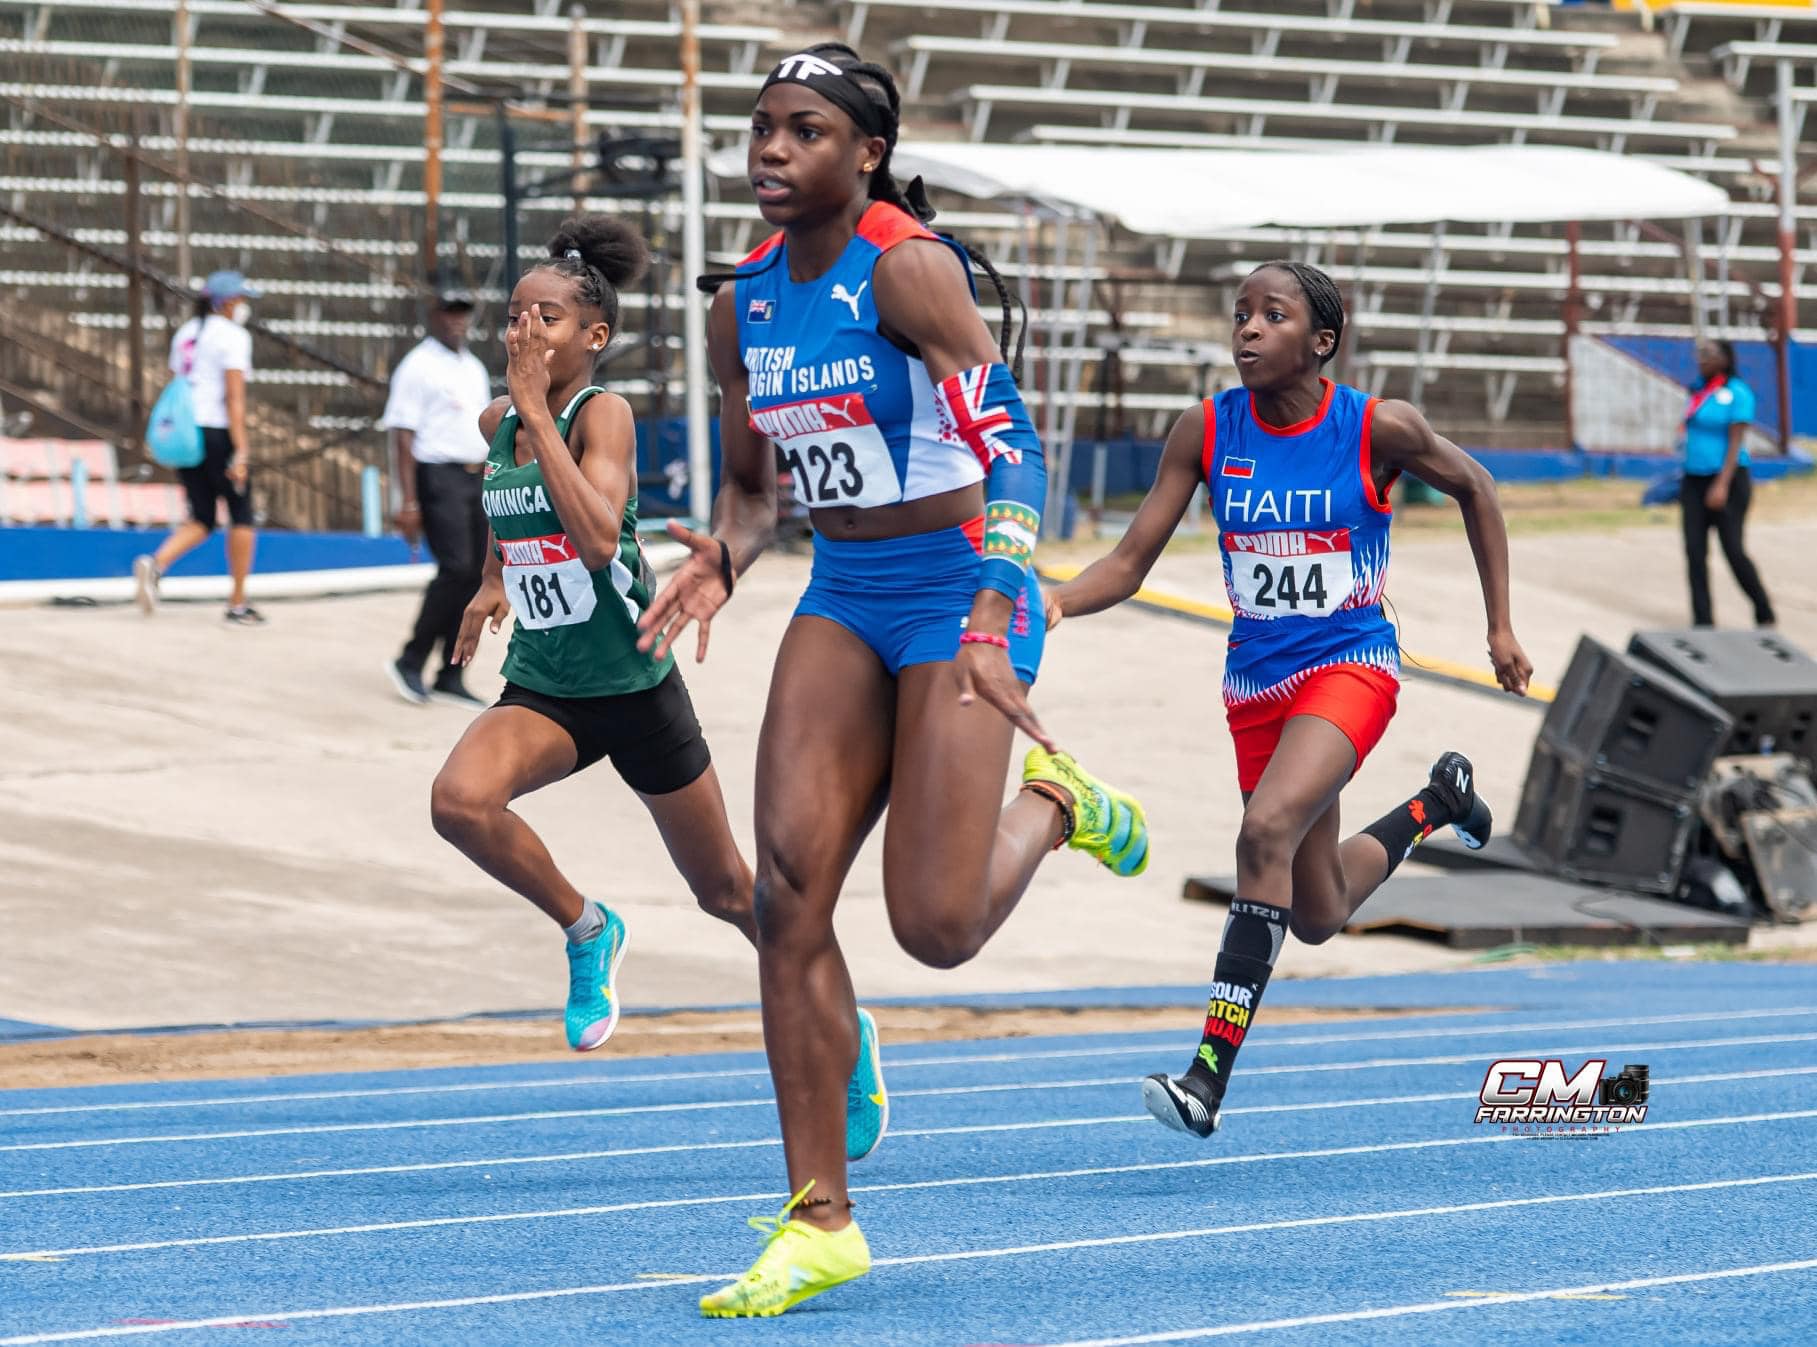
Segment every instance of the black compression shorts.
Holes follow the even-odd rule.
[[[551,696],[508,681],[496,705],[525,707],[560,725],[574,742],[577,756],[575,774],[608,757],[624,782],[645,795],[665,795],[691,784],[710,766],[710,754],[679,670],[673,668],[661,683],[648,690],[614,696],[567,698]]]

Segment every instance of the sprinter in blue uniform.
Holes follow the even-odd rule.
[[[758,751],[756,905],[765,1032],[792,1195],[748,1274],[700,1301],[706,1316],[771,1316],[869,1269],[869,1254],[846,1192],[847,1077],[876,1044],[859,1020],[831,916],[848,867],[887,802],[883,889],[893,930],[905,950],[934,967],[969,960],[1010,914],[1047,852],[1067,843],[1122,875],[1138,874],[1147,862],[1147,830],[1138,804],[1059,753],[1027,704],[1044,637],[1043,606],[1029,567],[1046,487],[1042,451],[1008,365],[976,309],[966,251],[931,232],[917,187],[904,195],[889,175],[900,105],[890,74],[839,44],[823,44],[785,59],[770,73],[753,113],[747,168],[762,214],[781,231],[752,253],[717,292],[709,322],[709,351],[721,389],[724,474],[711,535],[671,528],[694,551],[644,616],[645,641],[661,655],[692,621],[703,658],[711,620],[774,532],[776,464],[784,461],[816,530],[813,573],[778,653]],[[1034,737],[1017,797],[1000,802],[1015,729]]]
[[[1237,888],[1218,955],[1201,1043],[1185,1075],[1153,1074],[1143,1082],[1144,1103],[1161,1123],[1203,1138],[1212,1135],[1236,1057],[1289,928],[1309,944],[1329,939],[1421,840],[1448,824],[1473,848],[1489,840],[1492,815],[1475,791],[1473,766],[1462,753],[1445,752],[1418,794],[1353,837],[1341,841],[1338,795],[1384,732],[1394,712],[1399,682],[1399,641],[1381,606],[1389,560],[1390,488],[1404,470],[1454,497],[1462,512],[1485,597],[1489,657],[1502,688],[1524,695],[1532,667],[1511,630],[1506,532],[1490,475],[1403,402],[1383,401],[1321,377],[1342,336],[1345,316],[1339,291],[1325,273],[1303,263],[1267,262],[1239,287],[1231,343],[1242,383],[1186,411],[1172,427],[1154,485],[1116,550],[1047,596],[1049,626],[1123,602],[1139,588],[1201,483],[1208,489],[1220,537],[1225,583],[1233,614],[1223,691],[1245,807],[1236,846]]]

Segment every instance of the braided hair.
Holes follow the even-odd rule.
[[[644,238],[633,226],[616,218],[596,213],[566,218],[547,242],[548,259],[536,264],[536,269],[552,270],[576,281],[576,299],[583,305],[597,308],[607,326],[616,336],[620,307],[618,290],[639,277],[649,262],[649,251]]]
[[[1284,271],[1293,276],[1307,303],[1314,321],[1314,330],[1331,330],[1335,336],[1331,350],[1319,356],[1321,368],[1335,356],[1341,343],[1346,317],[1342,295],[1337,285],[1327,273],[1310,264],[1285,260],[1270,260],[1252,269],[1250,277],[1263,270],[1276,269]]]

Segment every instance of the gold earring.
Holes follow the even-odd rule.
[[[874,170],[876,166],[873,164],[867,164],[863,166],[862,171],[867,172],[875,171]]]

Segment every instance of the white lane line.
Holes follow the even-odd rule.
[[[1817,1041],[1817,1033],[1805,1034],[1748,1036],[1721,1039],[1683,1040],[1670,1042],[1549,1046],[1520,1050],[1531,1056],[1561,1056],[1576,1053],[1603,1054],[1690,1050],[1723,1047],[1810,1042]],[[1308,1064],[1260,1066],[1243,1065],[1243,1076],[1299,1074],[1484,1063],[1483,1053],[1409,1058],[1382,1058]],[[1011,1091],[1077,1088],[1089,1086],[1135,1083],[1130,1076],[1053,1081],[1019,1082],[890,1091],[892,1098],[975,1094]]]
[[[324,1124],[173,1134],[155,1134],[2,1144],[0,1153],[103,1148],[144,1145],[192,1143],[286,1136],[495,1125],[530,1122],[774,1106],[773,1096],[750,1099],[631,1105],[562,1110],[533,1110],[516,1113]],[[1522,1049],[1529,1055],[1638,1053],[1817,1041],[1817,1033],[1744,1036],[1667,1042],[1552,1046]],[[1447,1065],[1481,1062],[1481,1053],[1439,1057],[1278,1065],[1245,1068],[1245,1075],[1290,1074],[1429,1065]],[[1006,1082],[893,1091],[893,1097],[936,1097],[1034,1090],[1096,1087],[1132,1083],[1120,1077],[1054,1082]]]
[[[1327,1324],[1344,1323],[1455,1311],[1477,1310],[1503,1305],[1693,1283],[1806,1271],[1817,1268],[1817,1259],[1800,1260],[1544,1289],[1539,1291],[1494,1294],[1462,1300],[1431,1302],[1138,1335],[1073,1341],[1057,1347],[1123,1347],[1273,1331]]]
[[[578,1088],[695,1080],[768,1078],[767,1067],[613,1075],[608,1068],[583,1076],[322,1091],[301,1091],[170,1100],[139,1100],[105,1103],[0,1109],[0,1117],[14,1117],[190,1108],[516,1090]],[[1422,1038],[1498,1036],[1525,1032],[1570,1031],[1707,1021],[1709,1013],[1587,1021],[1556,1021],[1473,1027],[1449,1026],[1360,1034],[1274,1035],[1263,1024],[1254,1037],[1252,1050],[1374,1040],[1399,1041]],[[1120,1035],[1119,1046],[916,1057],[884,1055],[887,1070],[1127,1055],[1163,1050],[1180,1042],[1173,1031],[1147,1031],[1153,1042],[1130,1042],[1136,1036]],[[1809,1017],[1817,1013],[1817,1005],[1773,1010],[1747,1010],[1723,1013],[1724,1023],[1750,1019]]]
[[[772,1201],[773,1193],[756,1193],[645,1200],[591,1206],[432,1218],[268,1232],[256,1232],[103,1245],[0,1252],[0,1261],[19,1261],[397,1231],[532,1220],[567,1219],[626,1212],[731,1203]],[[1331,1149],[1247,1154],[1206,1160],[1166,1162],[854,1186],[850,1191],[870,1193],[1159,1171],[1217,1163],[1246,1163],[1357,1154],[1373,1154],[1489,1140],[1518,1140],[1523,1138],[1487,1132],[1481,1136]],[[937,1136],[1006,1130],[1141,1124],[1153,1121],[1146,1113],[1138,1115],[1011,1124],[988,1124],[892,1133],[898,1136]],[[1230,1112],[1259,1113],[1368,1107],[1451,1099],[1473,1099],[1477,1096],[1459,1094],[1373,1098],[1300,1105],[1259,1106]],[[1678,1126],[1736,1125],[1817,1115],[1817,1109],[1797,1113],[1758,1115],[1680,1122]],[[1655,1086],[1712,1083],[1732,1076],[1654,1082]],[[750,1143],[717,1143],[721,1145],[779,1146],[779,1138]],[[1637,1126],[1636,1133],[1661,1129],[1664,1123]]]
[[[680,1151],[723,1151],[747,1145],[774,1145],[774,1138],[757,1142],[710,1142],[624,1147],[610,1151],[576,1151],[520,1158],[397,1165],[257,1176],[92,1185],[0,1191],[0,1202],[14,1198],[41,1198],[77,1192],[133,1192],[162,1187],[208,1187],[219,1183],[264,1182],[286,1178],[320,1178],[342,1174],[399,1174],[437,1169],[461,1169],[485,1163],[544,1163],[553,1160],[589,1160]],[[646,1105],[628,1105],[622,1109],[579,1109],[557,1113],[490,1114],[481,1118],[439,1118],[260,1129],[249,1131],[101,1138],[71,1142],[31,1142],[0,1146],[0,1151],[48,1151],[156,1143],[201,1142],[350,1131],[380,1131],[566,1118],[643,1113]],[[1527,1054],[1618,1053],[1652,1053],[1812,1040],[1817,1034],[1759,1034],[1742,1038],[1703,1038],[1674,1043],[1618,1043],[1596,1047],[1533,1047]],[[1480,1062],[1476,1053],[1442,1058],[1376,1058],[1367,1062],[1309,1062],[1302,1065],[1245,1069],[1245,1074],[1303,1074]],[[896,1094],[991,1094],[1042,1089],[1110,1089],[1131,1084],[1126,1076],[1097,1076],[1083,1081],[957,1085],[924,1091],[896,1091]],[[898,1136],[930,1136],[971,1131],[1019,1131],[1033,1127],[1064,1127],[1072,1122],[998,1123],[984,1127],[898,1131]],[[1760,1076],[1808,1074],[1803,1066],[1710,1076],[1707,1080],[1751,1080]],[[654,1105],[654,1111],[673,1111],[679,1108],[750,1107],[775,1100],[757,1100],[689,1105]],[[1265,1105],[1265,1113],[1282,1113],[1326,1105],[1299,1103],[1292,1105]],[[1227,1113],[1249,1113],[1240,1107]]]
[[[1133,1233],[1098,1238],[875,1259],[872,1267],[900,1267],[1207,1238],[1266,1231],[1419,1219],[1496,1210],[1807,1182],[1817,1179],[1817,1171],[1668,1185],[1502,1199],[1465,1204],[1352,1213],[1150,1233]],[[653,1289],[730,1279],[737,1273],[679,1274],[655,1283],[648,1280],[435,1300],[283,1311],[254,1311],[160,1324],[114,1326],[0,1338],[0,1347],[34,1347],[38,1344],[172,1332],[256,1322],[285,1322],[502,1304]],[[1592,1290],[1667,1283],[1724,1274],[1683,1274],[1671,1277],[1587,1289]],[[1560,1288],[1545,1292],[1512,1294],[1502,1299],[1537,1299],[1586,1289]],[[1472,1308],[1497,1302],[1488,1299],[1442,1303],[1441,1308]],[[1781,1270],[1817,1266],[1815,1258],[1804,1263],[1764,1265],[1759,1270]],[[1246,1325],[1227,1329],[1187,1330],[1185,1337],[1250,1329]],[[1152,1336],[1110,1340],[1116,1344],[1171,1340]],[[1384,1312],[1366,1311],[1359,1317],[1373,1317]],[[1304,1323],[1327,1321],[1315,1315]],[[1727,1275],[1741,1275],[1748,1270],[1731,1270]]]

